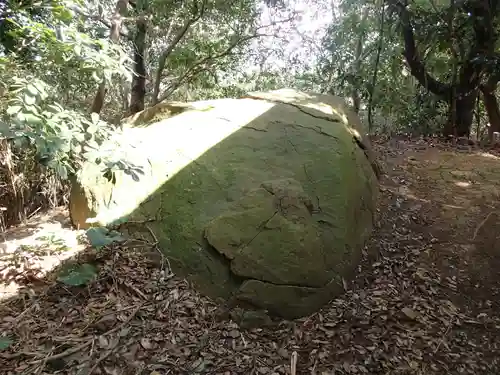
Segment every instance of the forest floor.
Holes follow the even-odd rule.
[[[474,149],[448,146],[428,141],[392,141],[374,144],[386,174],[382,180],[378,222],[355,280],[346,285],[347,292],[312,316],[292,322],[276,322],[275,326],[263,329],[243,330],[231,322],[217,319],[217,305],[196,294],[185,281],[169,274],[167,265],[154,244],[129,243],[101,251],[87,250],[77,257],[99,264],[98,279],[83,288],[69,287],[56,281],[56,272],[44,272],[58,259],[72,257],[79,249],[78,233],[66,227],[63,220],[53,217],[39,217],[29,225],[9,231],[0,250],[0,273],[5,278],[4,299],[0,303],[0,352],[0,373],[5,374],[256,374],[500,374],[500,255],[500,157]],[[50,241],[49,251],[35,241]]]

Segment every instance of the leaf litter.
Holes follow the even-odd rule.
[[[354,280],[344,280],[345,293],[316,314],[293,322],[275,320],[270,328],[243,329],[231,320],[220,318],[218,304],[197,294],[187,282],[173,275],[153,244],[129,243],[108,246],[101,250],[86,250],[78,259],[95,265],[98,272],[95,279],[85,286],[70,286],[57,281],[57,275],[46,274],[43,286],[28,285],[0,305],[0,367],[5,374],[256,374],[500,374],[500,327],[498,294],[500,283],[493,248],[498,238],[487,235],[500,232],[500,223],[492,219],[500,183],[500,161],[471,148],[465,151],[430,140],[411,141],[401,140],[396,144],[379,141],[374,144],[387,174],[382,183],[377,225]]]

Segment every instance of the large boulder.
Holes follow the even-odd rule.
[[[175,272],[190,279],[202,293],[215,298],[219,297],[286,318],[300,317],[316,311],[341,291],[343,278],[348,278],[357,265],[365,241],[371,233],[378,189],[377,168],[362,124],[341,99],[328,95],[305,93],[286,89],[265,93],[254,93],[240,99],[225,99],[185,104],[169,119],[127,127],[117,143],[133,140],[133,148],[127,148],[127,156],[145,169],[138,182],[126,173],[118,174],[114,187],[102,177],[102,171],[91,163],[85,165],[73,186],[70,207],[74,224],[87,228],[89,216],[104,225],[123,217],[127,218],[126,228],[133,237],[153,233]]]

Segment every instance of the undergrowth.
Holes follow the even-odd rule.
[[[62,205],[67,204],[69,188],[68,184],[63,181],[49,168],[43,166],[35,160],[35,150],[29,148],[25,149],[16,149],[10,141],[5,138],[0,138],[0,232],[27,219],[35,213]]]

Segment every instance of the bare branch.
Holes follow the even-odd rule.
[[[275,26],[279,24],[282,24],[293,21],[295,18],[295,16],[291,16],[291,17],[282,20],[274,21],[266,25],[263,25],[256,28],[257,31],[268,27]]]
[[[199,11],[195,6],[194,16],[186,21],[183,26],[178,32],[169,45],[160,55],[158,68],[155,79],[153,93],[153,105],[154,105],[166,99],[179,87],[187,81],[191,79],[202,71],[206,70],[211,61],[224,57],[230,54],[233,49],[242,43],[254,38],[266,36],[273,37],[277,37],[276,35],[272,35],[260,33],[257,31],[267,28],[292,21],[295,17],[294,16],[281,20],[271,22],[268,24],[259,26],[254,34],[240,38],[229,46],[227,49],[220,53],[212,56],[208,56],[197,61],[182,75],[173,83],[172,82],[160,98],[160,86],[167,59],[192,25],[196,22],[203,16],[207,2],[207,0],[202,0],[201,8]],[[234,30],[236,35],[239,32]]]
[[[403,35],[405,46],[404,51],[404,55],[409,66],[411,73],[420,83],[420,84],[433,93],[439,96],[448,98],[451,90],[450,86],[438,81],[428,73],[418,53],[413,32],[413,25],[411,21],[409,12],[405,4],[397,0],[390,0],[389,3],[392,9],[395,10],[398,15],[401,22]]]
[[[162,53],[159,58],[158,68],[156,74],[153,91],[153,105],[158,104],[158,97],[159,93],[162,74],[166,64],[166,61],[180,41],[182,40],[187,32],[191,26],[201,19],[205,12],[207,3],[208,0],[202,0],[200,8],[196,1],[193,7],[192,13],[192,17],[186,20],[184,24],[175,36],[170,44],[166,48]],[[171,30],[170,28],[169,34]]]
[[[208,70],[215,61],[224,57],[230,56],[232,51],[237,47],[243,43],[255,38],[262,37],[269,37],[275,35],[264,34],[260,34],[256,33],[258,34],[249,35],[238,39],[229,45],[225,50],[214,55],[210,55],[203,58],[199,60],[192,65],[173,83],[168,87],[158,101],[159,102],[165,100],[183,84],[190,80],[203,71]]]
[[[122,17],[124,17],[126,13],[128,5],[128,0],[117,0],[115,10],[111,21],[110,40],[114,43],[119,43],[120,34],[122,23]],[[100,113],[103,106],[106,93],[105,81],[103,80],[100,84],[91,107],[91,113]]]
[[[109,21],[103,17],[102,12],[97,15],[95,15],[87,14],[84,10],[74,4],[70,6],[70,9],[74,11],[83,17],[90,20],[99,22],[108,28],[111,29],[112,25],[110,21]],[[128,39],[132,38],[128,34],[120,30],[120,36],[124,37],[124,38]]]

